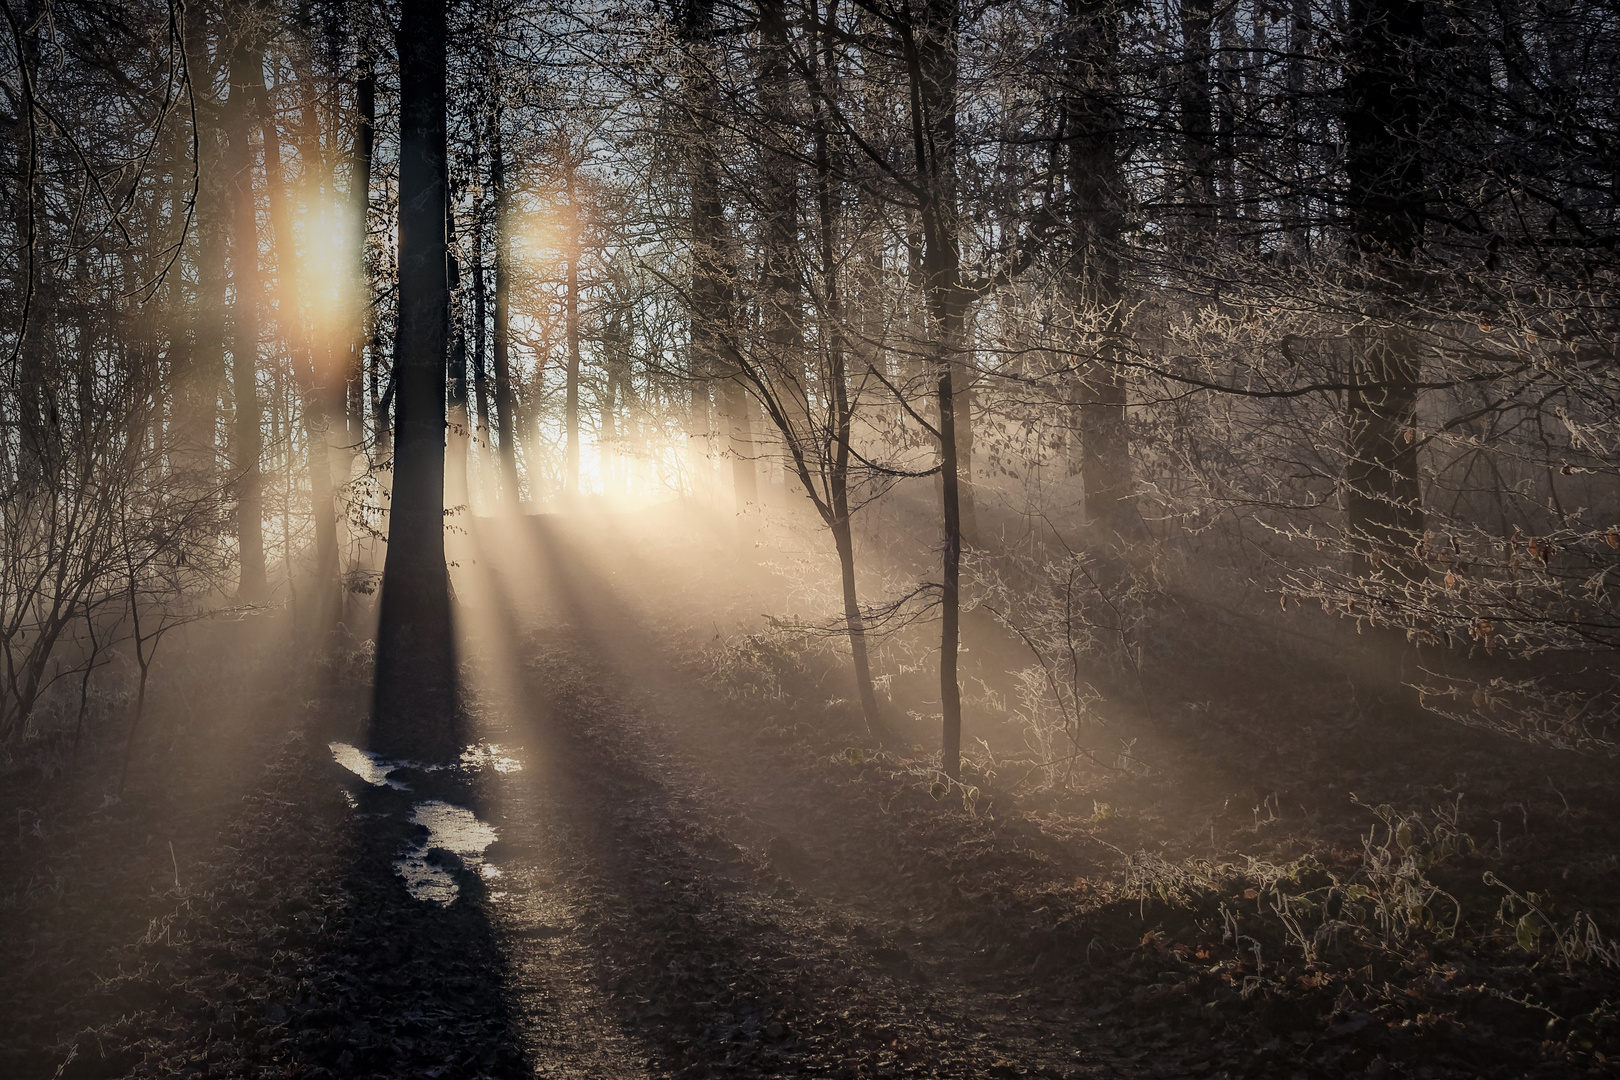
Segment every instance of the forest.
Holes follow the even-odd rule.
[[[211,1078],[1492,1078],[1620,1075],[1620,466],[1620,6],[1609,0],[0,0],[0,1045],[0,1077]]]

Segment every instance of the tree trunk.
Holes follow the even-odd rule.
[[[175,326],[180,383],[183,391],[178,439],[183,467],[195,474],[191,484],[199,492],[217,489],[220,482],[217,431],[224,374],[227,250],[231,221],[231,189],[222,167],[222,140],[218,102],[207,92],[213,83],[209,60],[207,8],[200,3],[186,7],[186,57],[195,116],[199,179],[196,207],[197,244],[195,250],[196,284],[192,311],[185,311],[185,289],[180,275],[170,284],[177,318],[185,321]],[[171,165],[176,180],[178,217],[184,219],[183,201],[190,192],[180,160],[186,152],[182,149]]]
[[[1211,0],[1182,0],[1179,13],[1183,44],[1183,66],[1179,86],[1179,105],[1182,141],[1182,165],[1194,263],[1207,261],[1208,253],[1201,249],[1208,243],[1214,180],[1212,170],[1213,155],[1210,80]]]
[[[314,585],[316,626],[331,630],[340,611],[337,589],[338,552],[332,471],[331,432],[343,409],[333,399],[343,391],[342,376],[333,368],[333,344],[311,335],[303,305],[299,255],[292,231],[291,210],[276,114],[262,77],[262,54],[255,53],[251,70],[256,79],[249,89],[259,103],[266,176],[277,265],[283,333],[298,388],[307,447],[307,465],[311,496],[311,519],[317,552]],[[308,98],[299,136],[299,155],[306,169],[315,167],[316,122]],[[294,569],[288,552],[286,569],[290,581]],[[317,364],[317,349],[324,355]]]
[[[472,373],[476,414],[475,445],[479,447],[480,501],[488,495],[487,467],[490,447],[490,419],[487,353],[488,281],[484,259],[485,225],[483,218],[484,204],[480,201],[475,218],[472,273],[473,311]]]
[[[447,439],[447,483],[446,498],[453,513],[460,507],[463,513],[468,505],[468,463],[470,443],[469,385],[464,310],[462,301],[460,266],[453,209],[447,199],[445,229],[448,251],[447,264],[450,301],[449,328],[449,405]]]
[[[504,153],[498,112],[492,119],[491,187],[496,210],[494,309],[492,344],[492,359],[494,370],[494,400],[502,481],[500,495],[514,511],[521,501],[514,431],[513,400],[509,362],[510,280],[510,201],[506,183]]]
[[[438,760],[447,760],[455,753],[458,730],[454,653],[444,541],[444,513],[446,326],[449,298],[446,259],[446,8],[444,0],[403,0],[400,26],[399,317],[395,351],[397,430],[393,492],[378,628],[373,724],[377,746],[391,752]]]
[[[849,491],[849,478],[854,407],[849,395],[847,364],[848,340],[844,330],[847,317],[840,285],[840,264],[836,256],[838,220],[831,138],[824,102],[814,102],[814,150],[821,272],[827,320],[832,330],[828,344],[828,380],[832,395],[833,453],[827,480],[829,521],[839,560],[845,619],[850,641],[857,692],[868,731],[877,735],[884,728],[872,679],[866,630],[858,595]],[[821,62],[817,78],[831,80],[835,71],[832,47],[826,36],[818,34],[819,54],[813,52],[810,60]]]
[[[566,181],[568,204],[568,235],[566,257],[565,329],[567,356],[565,383],[565,432],[566,436],[564,486],[564,496],[573,497],[580,493],[581,448],[579,419],[581,360],[579,314],[579,264],[581,240],[576,198],[574,168],[570,165],[567,170]]]
[[[1119,8],[1110,0],[1068,0],[1070,89],[1065,102],[1069,149],[1070,223],[1072,239],[1068,276],[1072,296],[1082,321],[1097,325],[1099,347],[1094,362],[1082,365],[1077,413],[1081,454],[1080,466],[1087,517],[1105,543],[1118,550],[1145,536],[1135,500],[1129,449],[1128,394],[1117,351],[1125,330],[1119,256],[1126,192],[1116,135],[1123,125],[1116,103],[1115,60],[1119,47]]]
[[[718,383],[732,466],[734,506],[740,524],[739,540],[746,539],[746,513],[758,501],[754,443],[736,341],[735,275],[719,180],[718,107],[714,70],[712,0],[695,0],[689,5],[682,33],[690,51],[687,62],[687,90],[692,128],[689,143],[691,177],[690,230],[693,254],[690,335],[693,369],[704,378]]]
[[[935,375],[939,417],[943,535],[941,596],[942,620],[939,667],[942,714],[942,770],[953,779],[960,776],[961,700],[957,671],[960,633],[960,566],[963,541],[956,388],[953,377],[961,353],[967,298],[961,282],[957,195],[957,102],[959,9],[956,0],[927,0],[918,23],[901,23],[911,86],[911,134],[919,184],[923,238],[921,280],[927,314],[928,338],[925,348]]]
[[[363,51],[359,60],[356,78],[356,123],[350,201],[354,238],[352,257],[358,309],[354,327],[348,389],[349,443],[354,453],[359,453],[365,445],[365,410],[363,380],[367,350],[373,336],[373,314],[367,262],[371,179],[374,159],[376,74],[374,58],[369,51]]]
[[[257,219],[253,182],[254,160],[249,138],[253,118],[250,108],[251,88],[262,82],[262,53],[245,40],[238,40],[232,52],[229,97],[223,112],[227,139],[225,170],[230,185],[231,217],[231,265],[235,296],[232,311],[232,379],[235,414],[231,453],[236,498],[240,567],[238,596],[244,603],[262,600],[267,593],[260,458],[262,449],[261,410],[257,387],[260,285]]]
[[[1421,236],[1423,169],[1419,148],[1422,110],[1414,52],[1423,34],[1423,4],[1418,0],[1356,0],[1351,9],[1351,63],[1346,75],[1347,176],[1354,237],[1369,290],[1382,295],[1375,305],[1394,319],[1400,312],[1399,283],[1407,279],[1409,264]],[[1405,557],[1422,533],[1424,521],[1418,476],[1415,432],[1419,359],[1407,336],[1393,329],[1367,334],[1352,375],[1357,387],[1348,394],[1349,461],[1347,467],[1347,522],[1353,548],[1352,573],[1371,574],[1384,559]]]

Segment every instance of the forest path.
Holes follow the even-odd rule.
[[[908,860],[880,803],[847,792],[847,769],[822,768],[782,743],[770,703],[741,703],[713,693],[681,655],[703,619],[716,626],[762,583],[714,537],[670,537],[639,544],[600,519],[547,518],[475,525],[457,584],[468,649],[476,657],[484,739],[510,749],[525,765],[488,786],[484,808],[503,835],[492,856],[504,876],[491,886],[490,917],[506,955],[510,1006],[525,1049],[543,1076],[844,1074],[941,1076],[1112,1075],[1102,1056],[1076,1049],[1077,1016],[1031,990],[1026,961],[1011,973],[937,930],[951,890],[920,890],[899,870]]]

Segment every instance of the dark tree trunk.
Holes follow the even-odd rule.
[[[928,323],[926,348],[935,379],[939,414],[943,532],[941,597],[942,621],[939,667],[942,714],[942,768],[949,777],[959,777],[962,715],[958,668],[960,637],[960,565],[964,539],[955,376],[963,343],[967,297],[961,280],[957,195],[957,105],[959,8],[955,0],[927,0],[918,21],[901,23],[910,78],[911,134],[919,184],[923,247],[920,272]]]
[[[1351,62],[1346,75],[1347,173],[1351,222],[1362,271],[1377,308],[1392,324],[1398,322],[1401,304],[1399,293],[1422,233],[1424,172],[1419,150],[1423,107],[1417,83],[1417,50],[1423,31],[1423,4],[1418,0],[1357,0],[1351,6]],[[1349,449],[1347,515],[1353,549],[1352,570],[1359,575],[1373,572],[1383,560],[1407,555],[1424,529],[1415,433],[1419,359],[1408,337],[1393,326],[1387,331],[1364,334],[1352,374],[1357,387],[1348,394]]]
[[[491,192],[496,212],[492,357],[494,380],[494,400],[501,474],[501,496],[514,510],[520,502],[519,481],[509,357],[510,283],[510,199],[506,184],[504,152],[498,112],[492,119]]]
[[[1206,259],[1209,253],[1200,249],[1211,240],[1209,233],[1214,178],[1212,172],[1213,152],[1212,101],[1210,89],[1211,33],[1212,23],[1211,0],[1182,0],[1180,11],[1183,68],[1179,85],[1179,102],[1186,209],[1192,228],[1193,257],[1195,262]]]
[[[1116,103],[1115,58],[1119,48],[1119,9],[1114,0],[1068,0],[1070,85],[1065,104],[1069,147],[1070,226],[1072,247],[1068,275],[1074,301],[1084,319],[1097,321],[1101,341],[1094,361],[1082,364],[1077,412],[1081,453],[1080,466],[1087,518],[1106,544],[1116,549],[1142,537],[1144,529],[1135,503],[1127,413],[1128,392],[1116,351],[1125,331],[1119,248],[1124,227],[1125,185],[1117,139],[1123,120]]]
[[[814,117],[814,145],[817,206],[820,235],[820,259],[827,318],[833,329],[829,344],[828,379],[832,393],[833,455],[828,476],[829,522],[839,560],[845,620],[849,636],[857,691],[868,731],[879,734],[883,728],[871,672],[867,634],[858,594],[849,491],[849,480],[854,409],[849,396],[847,364],[848,342],[843,331],[847,318],[839,279],[840,267],[835,251],[839,217],[832,156],[832,139],[824,102],[816,101]],[[820,34],[819,67],[817,78],[831,83],[835,70],[831,42]]]
[[[484,204],[479,203],[472,240],[473,252],[472,276],[473,310],[472,375],[476,414],[476,442],[480,447],[480,471],[485,467],[489,445],[490,421],[487,354],[488,280],[484,258],[485,224],[483,216]]]
[[[469,386],[464,301],[461,285],[460,266],[453,209],[447,199],[445,230],[447,245],[448,287],[450,291],[449,338],[449,407],[447,441],[447,498],[451,512],[468,506],[468,462],[470,443]]]
[[[354,278],[359,295],[347,388],[349,444],[358,453],[364,444],[365,407],[363,381],[367,349],[373,333],[373,316],[367,272],[368,226],[375,139],[375,60],[369,51],[363,51],[360,58],[356,78],[356,124],[350,201],[354,238],[352,254]]]
[[[689,212],[693,257],[690,335],[693,370],[704,378],[718,383],[720,404],[727,427],[735,509],[740,522],[758,497],[752,429],[736,343],[735,274],[720,185],[718,101],[713,66],[718,62],[713,50],[714,20],[712,0],[689,0],[682,31],[689,50],[687,73],[691,130],[689,142],[691,191]]]
[[[182,466],[193,473],[197,491],[216,489],[220,481],[216,434],[224,376],[227,251],[231,217],[230,186],[223,173],[219,105],[211,93],[212,73],[209,61],[207,9],[201,3],[186,7],[186,57],[195,116],[199,180],[196,208],[196,284],[191,312],[183,312],[185,288],[177,279],[172,286],[176,317],[185,321],[176,326],[178,377],[183,392],[179,432]],[[186,152],[182,149],[171,166],[177,182],[177,217],[184,221],[183,201],[190,191],[179,160]]]
[[[253,179],[254,157],[250,141],[252,88],[262,84],[262,56],[257,48],[239,39],[232,52],[229,96],[224,109],[224,127],[226,131],[225,170],[230,185],[231,221],[231,270],[235,293],[232,315],[232,382],[235,414],[231,447],[240,561],[239,598],[247,602],[262,600],[267,593],[260,460],[262,447],[261,410],[257,387],[260,285],[257,219]]]
[[[760,303],[764,347],[767,355],[765,368],[775,376],[776,392],[797,431],[788,435],[809,435],[809,391],[804,350],[804,303],[797,267],[799,243],[799,162],[772,146],[760,146],[761,181],[759,202],[762,228]],[[762,120],[779,131],[794,132],[798,127],[789,90],[792,56],[788,42],[786,14],[781,0],[764,0],[759,4],[760,68],[757,81]]]
[[[397,431],[393,489],[378,629],[373,721],[375,743],[392,752],[443,760],[455,752],[458,732],[454,650],[444,540],[446,322],[449,302],[446,239],[446,8],[444,0],[403,0],[400,25],[399,322],[395,350]]]

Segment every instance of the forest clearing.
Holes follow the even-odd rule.
[[[1616,364],[1620,19],[1609,0],[994,0],[687,0],[629,5],[553,0],[7,0],[0,89],[0,863],[0,1077],[592,1077],[1559,1077],[1620,1071],[1620,602],[1620,364]]]

